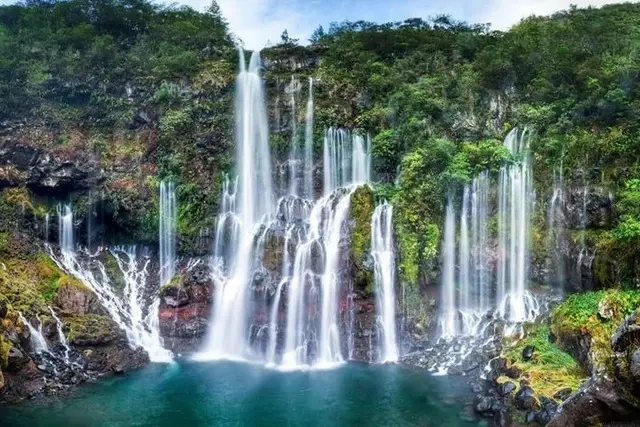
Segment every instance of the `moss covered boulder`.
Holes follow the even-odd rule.
[[[57,288],[53,300],[54,305],[60,310],[68,314],[84,315],[91,314],[104,314],[104,310],[95,294],[92,290],[77,279],[70,276],[64,276],[57,281]]]

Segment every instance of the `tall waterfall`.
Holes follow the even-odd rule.
[[[554,280],[558,286],[560,293],[564,291],[563,287],[565,277],[564,264],[562,260],[562,255],[559,250],[563,232],[561,220],[562,218],[562,207],[565,203],[564,192],[564,185],[563,166],[561,160],[560,166],[553,174],[554,185],[549,202],[547,213],[547,225],[548,239],[549,257],[547,261],[550,271],[554,272],[554,277],[548,278]]]
[[[372,248],[371,252],[374,262],[374,272],[376,288],[377,316],[377,322],[379,334],[380,362],[392,362],[398,360],[398,350],[396,338],[396,323],[395,268],[392,220],[393,207],[385,202],[376,207],[373,215],[371,235],[372,241]]]
[[[487,171],[482,172],[463,188],[461,202],[459,235],[456,260],[456,227],[454,201],[451,197],[447,202],[443,248],[443,263],[441,309],[441,336],[448,337],[459,335],[475,335],[484,315],[495,307],[496,315],[514,323],[531,320],[538,314],[539,308],[536,300],[527,290],[529,263],[529,240],[530,218],[535,196],[532,185],[531,163],[529,153],[529,136],[526,130],[520,133],[515,128],[506,137],[504,144],[516,161],[500,169],[496,188]],[[493,241],[489,228],[492,217],[491,201],[492,187],[497,191],[497,245]],[[490,260],[493,246],[497,247],[495,271]],[[456,276],[456,262],[459,267]]]
[[[174,182],[161,181],[160,185],[159,234],[160,264],[160,284],[161,286],[169,282],[175,274],[176,250],[176,230],[177,208]]]
[[[245,64],[244,52],[240,49],[240,72],[237,79],[236,96],[236,130],[237,164],[239,180],[233,194],[233,201],[237,224],[237,241],[231,242],[236,249],[230,268],[230,275],[219,277],[216,281],[216,300],[213,316],[214,320],[205,351],[205,356],[211,357],[246,358],[248,346],[246,331],[247,312],[249,307],[248,292],[249,273],[253,268],[253,245],[255,228],[273,214],[274,210],[271,169],[271,160],[268,139],[268,124],[261,78],[259,74],[260,64],[260,57],[257,51],[252,54],[248,69]],[[222,243],[215,243],[221,247]]]
[[[441,334],[445,337],[450,337],[458,334],[457,313],[457,309],[455,297],[455,288],[456,288],[455,275],[455,211],[451,200],[449,199],[446,206],[445,229],[443,247],[442,295],[442,301]]]
[[[304,166],[304,196],[309,199],[314,200],[313,179],[313,147],[314,143],[313,139],[314,117],[313,79],[313,78],[309,77],[309,90],[308,99],[306,107],[305,134]]]
[[[274,203],[265,102],[259,70],[259,53],[253,54],[247,69],[242,52],[236,102],[237,178],[224,177],[221,208],[217,220],[212,260],[215,288],[211,325],[203,351],[194,357],[200,360],[226,358],[257,361],[284,369],[314,368],[332,366],[349,358],[353,350],[353,290],[343,267],[348,256],[349,213],[352,194],[370,178],[370,138],[348,130],[328,129],[325,139],[325,156],[331,159],[323,164],[328,177],[322,198],[315,200],[313,177],[314,163],[313,80],[309,80],[309,96],[307,100],[304,149],[299,148],[296,132],[295,94],[299,89],[299,82],[293,77],[287,91],[291,98],[293,132],[287,166],[279,170],[281,179],[289,169],[288,182],[280,182],[279,191],[286,193]],[[388,360],[397,357],[390,348]],[[301,164],[305,173],[296,172]],[[390,332],[388,339],[395,341]]]
[[[324,176],[324,194],[327,195],[337,188],[356,183],[364,183],[370,181],[371,159],[370,153],[371,149],[371,140],[369,136],[364,136],[346,129],[329,128],[325,132],[323,154]]]
[[[499,244],[498,251],[500,255],[498,262],[498,290],[504,290],[503,294],[498,294],[498,313],[514,323],[529,320],[536,315],[534,301],[526,291],[527,287],[529,266],[529,248],[530,214],[532,210],[535,196],[532,185],[531,162],[529,150],[529,135],[526,129],[519,134],[517,129],[513,129],[505,138],[504,145],[518,160],[515,164],[503,166],[500,171],[498,194],[499,198],[498,209],[498,238]]]
[[[291,117],[291,128],[292,138],[289,156],[288,167],[289,165],[289,194],[299,196],[299,183],[296,177],[296,170],[299,160],[299,153],[297,125],[296,97],[296,93],[299,89],[299,81],[292,75],[290,86],[289,84],[288,89],[290,95]]]
[[[70,206],[58,207],[60,256],[49,247],[50,255],[59,267],[75,277],[92,289],[110,316],[125,333],[131,346],[144,348],[153,362],[170,362],[173,354],[163,348],[158,328],[158,299],[146,296],[147,288],[148,267],[150,260],[148,256],[143,256],[140,264],[135,246],[110,248],[104,255],[114,257],[124,283],[124,288],[120,292],[113,276],[109,277],[106,267],[100,259],[100,252],[96,255],[77,249],[74,244],[73,213]]]

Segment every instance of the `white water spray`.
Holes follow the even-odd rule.
[[[371,235],[372,241],[372,248],[371,252],[374,262],[374,273],[375,279],[379,338],[380,362],[395,362],[398,358],[398,350],[396,338],[396,323],[395,268],[393,233],[392,223],[393,207],[386,202],[377,206],[373,214]]]

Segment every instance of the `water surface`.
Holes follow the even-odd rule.
[[[479,422],[470,419],[464,406],[469,397],[464,378],[431,376],[425,373],[395,365],[370,365],[350,364],[328,371],[281,372],[246,364],[226,362],[208,363],[182,362],[171,365],[151,365],[137,372],[78,387],[71,395],[44,398],[0,409],[0,426],[82,427],[89,426],[287,426],[368,426],[477,426]]]

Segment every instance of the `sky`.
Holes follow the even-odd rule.
[[[366,20],[380,23],[394,21],[398,21],[413,17],[427,18],[434,15],[447,14],[458,20],[462,20],[472,23],[491,23],[493,29],[504,30],[530,15],[547,15],[559,10],[566,9],[572,4],[582,7],[621,2],[612,0],[406,0],[218,0],[219,5],[233,32],[245,43],[245,47],[252,49],[263,48],[268,42],[275,43],[279,42],[281,33],[286,28],[290,37],[306,42],[313,31],[321,24],[327,29],[331,22]],[[186,4],[196,9],[201,10],[210,4],[210,0],[181,0],[180,3]]]
[[[231,31],[243,41],[246,48],[259,49],[270,43],[274,44],[278,42],[282,33],[286,28],[290,37],[299,39],[303,43],[307,41],[313,31],[321,24],[326,28],[333,22],[365,20],[379,23],[402,20],[414,17],[426,18],[443,14],[451,15],[454,19],[475,23],[491,23],[493,29],[504,30],[530,15],[547,15],[559,10],[567,9],[572,3],[580,7],[601,5],[620,2],[613,0],[408,0],[218,0],[219,5],[230,26]],[[168,0],[165,2],[189,5],[197,10],[204,10],[212,0]],[[0,5],[14,3],[16,0],[0,0]]]

